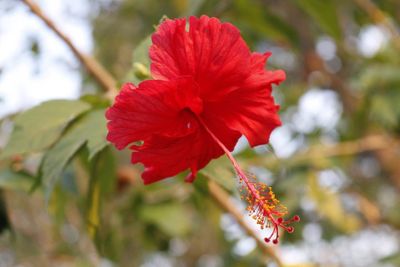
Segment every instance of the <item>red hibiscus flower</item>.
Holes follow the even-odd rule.
[[[109,132],[107,138],[120,150],[129,145],[132,151],[132,163],[142,163],[145,167],[142,177],[146,185],[175,175],[189,169],[186,181],[192,182],[195,178],[198,170],[204,167],[212,160],[226,154],[232,162],[246,192],[246,198],[250,203],[249,211],[262,227],[273,224],[273,232],[266,241],[272,240],[278,242],[278,226],[290,232],[294,229],[286,224],[299,218],[295,217],[288,221],[281,219],[287,213],[279,204],[270,188],[257,182],[242,171],[230,152],[235,146],[239,138],[244,135],[252,146],[268,143],[271,131],[281,124],[277,112],[279,108],[271,96],[272,84],[278,84],[285,79],[285,74],[282,70],[272,71],[265,70],[265,64],[270,53],[261,54],[251,52],[235,27],[229,23],[221,23],[218,19],[204,16],[200,18],[190,17],[188,29],[186,19],[165,20],[153,35],[150,50],[152,80],[145,81],[136,86],[129,83],[124,85],[113,106],[107,110],[108,128]]]

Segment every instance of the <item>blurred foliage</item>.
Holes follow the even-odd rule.
[[[14,121],[15,125],[14,126],[13,133],[7,145],[2,152],[2,157],[7,157],[16,154],[22,154],[36,152],[47,148],[55,142],[60,136],[66,125],[70,122],[77,116],[91,107],[88,104],[76,101],[56,100],[44,103],[32,109],[17,116]],[[51,117],[47,115],[51,113]]]
[[[267,67],[285,69],[288,78],[274,93],[281,106],[281,116],[285,125],[274,133],[275,147],[261,146],[251,150],[244,141],[235,152],[240,164],[263,181],[273,186],[276,193],[292,214],[299,214],[303,220],[296,225],[295,233],[283,237],[279,257],[290,266],[399,266],[400,226],[400,34],[388,28],[392,24],[398,31],[400,14],[400,1],[373,1],[373,11],[387,16],[380,20],[365,11],[371,0],[343,1],[297,0],[293,1],[259,0],[179,0],[157,1],[122,0],[100,1],[88,0],[94,9],[88,16],[93,28],[94,55],[120,82],[131,81],[136,83],[149,77],[148,47],[151,40],[149,36],[164,15],[170,18],[206,14],[238,26],[252,50],[274,52]],[[270,262],[238,226],[230,215],[224,213],[212,199],[205,180],[209,177],[222,186],[241,209],[236,182],[229,162],[224,158],[216,159],[202,171],[193,185],[183,183],[183,175],[144,187],[140,181],[141,166],[130,165],[128,151],[117,152],[105,142],[106,132],[104,110],[109,104],[98,89],[98,94],[82,96],[80,100],[53,100],[3,120],[1,130],[12,124],[12,132],[3,129],[0,135],[9,139],[0,152],[0,232],[0,266],[4,252],[13,254],[12,265],[32,266],[144,266],[264,266]],[[362,51],[362,34],[372,27],[384,36],[379,48],[371,54]],[[39,39],[33,38],[31,49],[36,55],[44,52]],[[83,73],[82,91],[95,86],[90,77]],[[380,137],[376,144],[363,139],[372,135]],[[362,241],[363,249],[356,249],[362,236],[369,236]],[[2,12],[9,12],[17,5],[13,4]],[[368,42],[377,42],[372,35]]]

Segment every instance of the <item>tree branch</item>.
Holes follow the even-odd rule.
[[[299,164],[324,158],[353,155],[369,151],[377,151],[394,148],[399,146],[399,142],[389,136],[383,134],[381,135],[372,135],[353,141],[347,141],[331,145],[315,145],[311,147],[303,152],[300,152],[286,159],[280,159],[275,157],[261,158],[260,157],[256,158],[244,159],[244,161],[255,164],[266,164],[272,167],[281,164],[287,166]]]
[[[371,151],[383,149],[390,147],[396,144],[395,140],[385,135],[370,135],[354,141],[347,141],[336,144],[331,146],[323,145],[316,146],[311,148],[303,154],[313,157],[318,157],[323,156],[328,157],[343,156],[357,154],[368,151]]]
[[[21,0],[30,8],[31,12],[41,19],[54,33],[58,35],[71,50],[84,66],[86,69],[95,79],[107,93],[112,100],[116,96],[117,92],[116,85],[116,81],[108,71],[92,57],[83,53],[75,46],[67,35],[62,32],[48,16],[46,16],[37,4],[30,0]]]

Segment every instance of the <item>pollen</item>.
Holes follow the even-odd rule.
[[[248,204],[246,209],[248,212],[250,217],[256,221],[261,230],[269,228],[273,230],[272,231],[269,236],[264,238],[264,241],[268,243],[272,241],[273,244],[279,244],[279,229],[282,229],[288,233],[294,233],[294,227],[289,225],[294,222],[300,221],[300,218],[297,214],[288,220],[283,219],[287,214],[287,208],[280,203],[271,187],[263,183],[257,181],[255,176],[252,174],[246,174],[241,171],[238,172],[239,180],[239,190],[242,199],[246,200],[247,204]]]

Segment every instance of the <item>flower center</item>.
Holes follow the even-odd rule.
[[[195,97],[191,99],[191,100],[188,104],[187,108],[191,110],[195,115],[198,115],[202,113],[203,109],[203,102],[201,98],[199,97]]]

